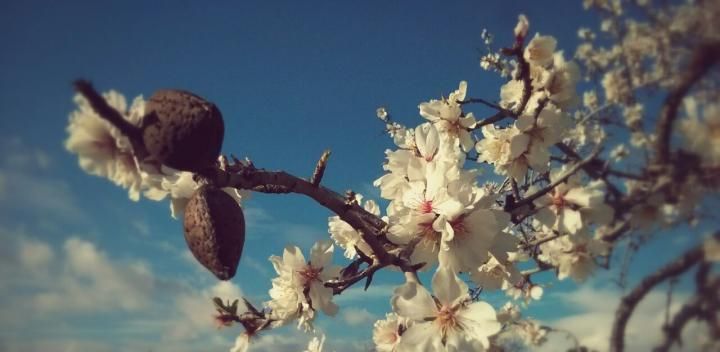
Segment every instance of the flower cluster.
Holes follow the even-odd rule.
[[[320,310],[330,316],[334,316],[338,310],[338,306],[332,301],[333,293],[332,288],[326,287],[324,283],[339,276],[340,267],[332,265],[333,245],[328,241],[315,243],[310,252],[310,260],[307,261],[298,247],[286,247],[281,258],[273,255],[270,259],[278,276],[272,280],[272,287],[269,292],[271,299],[267,303],[272,319],[276,321],[279,326],[298,319],[298,326],[306,330],[311,330],[316,311]]]

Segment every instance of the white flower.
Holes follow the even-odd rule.
[[[622,160],[627,157],[630,153],[630,152],[626,145],[624,144],[618,144],[618,145],[614,147],[611,151],[609,155],[610,159],[616,162],[618,162]]]
[[[524,91],[524,84],[522,80],[510,80],[501,87],[500,92],[500,105],[505,108],[513,108],[521,102]]]
[[[606,255],[609,249],[609,244],[601,240],[595,239],[584,232],[571,236],[562,236],[553,240],[544,243],[540,246],[541,252],[540,259],[553,265],[558,267],[558,279],[561,280],[570,277],[577,282],[582,282],[596,269],[595,257]],[[538,239],[546,238],[553,235],[552,231],[546,231],[538,233]]]
[[[194,180],[191,172],[178,171],[174,170],[174,173],[162,178],[160,189],[170,196],[170,202],[171,216],[176,219],[182,218],[186,206],[193,194],[201,185]],[[240,190],[231,187],[227,187],[222,189],[239,203],[250,196],[249,192],[245,190]]]
[[[604,184],[601,180],[592,181],[586,186],[581,186],[580,175],[576,173],[544,195],[535,200],[534,204],[539,208],[536,217],[543,224],[561,232],[574,234],[590,223],[603,224],[610,222],[613,216],[614,210],[604,202],[605,195]],[[551,181],[561,177],[564,173],[563,169],[551,174]],[[533,193],[537,188],[530,188],[529,194]]]
[[[553,54],[557,46],[557,42],[555,38],[551,36],[543,36],[536,34],[534,38],[528,43],[524,53],[524,57],[530,64],[542,66],[546,66],[552,63],[553,58]]]
[[[307,349],[303,352],[322,352],[324,343],[326,338],[324,334],[322,334],[319,339],[317,336],[313,336],[313,338],[309,341]]]
[[[550,75],[545,84],[545,88],[549,95],[549,99],[562,109],[567,109],[575,106],[579,101],[576,90],[576,86],[580,79],[580,70],[577,64],[572,61],[565,61],[562,52],[558,52],[553,57],[553,68]]]
[[[605,91],[606,100],[610,103],[616,103],[620,104],[630,100],[631,88],[623,75],[621,70],[618,69],[606,72],[602,80],[602,85]]]
[[[249,342],[250,336],[246,333],[242,333],[237,337],[234,345],[231,349],[230,352],[244,352],[248,351],[249,346]]]
[[[477,142],[476,149],[479,155],[478,161],[484,161],[492,164],[499,165],[505,164],[513,159],[512,147],[511,143],[514,136],[518,135],[521,132],[516,128],[511,128],[497,129],[494,125],[491,124],[483,126],[481,130],[484,138]]]
[[[515,321],[520,318],[520,311],[518,306],[511,302],[507,302],[497,313],[497,320],[502,324],[510,323]]]
[[[712,262],[720,262],[720,239],[716,236],[710,235],[703,243],[703,247],[704,257],[705,261]]]
[[[379,320],[374,323],[373,334],[373,341],[375,344],[377,352],[395,352],[401,341],[401,335],[406,328],[406,324],[401,323],[404,319],[399,318],[395,313],[387,313],[385,320]]]
[[[528,114],[524,114],[519,117],[515,123],[517,129],[526,134],[530,135],[530,139],[529,143],[538,143],[546,147],[548,147],[560,141],[565,130],[569,124],[569,117],[550,103],[535,117],[535,112]]]
[[[514,29],[514,33],[515,37],[526,37],[529,27],[529,22],[527,18],[524,14],[520,14],[518,17],[518,21]]]
[[[330,236],[339,246],[345,250],[344,255],[349,259],[353,259],[357,254],[356,247],[365,254],[369,256],[373,254],[373,253],[370,247],[362,238],[361,234],[349,224],[344,221],[338,216],[329,217],[329,230]],[[372,200],[368,200],[364,202],[364,209],[378,217],[380,214],[380,210],[377,204]],[[357,193],[356,198],[361,205],[362,203],[362,196]]]
[[[513,342],[519,340],[523,345],[530,346],[540,346],[546,341],[547,329],[543,328],[536,322],[531,320],[523,319],[524,320],[519,320],[508,326],[509,327],[498,336],[498,345],[515,346]]]
[[[385,107],[380,107],[376,109],[376,115],[379,119],[383,121],[387,121],[388,117],[388,113]]]
[[[638,129],[642,127],[642,119],[644,110],[644,106],[640,103],[636,103],[632,105],[627,105],[623,107],[623,115],[626,126],[632,129]]]
[[[506,289],[517,284],[522,281],[522,277],[519,271],[510,263],[506,263],[509,265],[505,265],[492,256],[488,262],[482,265],[476,270],[470,272],[471,279],[485,290],[490,291],[500,289]]]
[[[420,115],[434,124],[438,131],[445,137],[452,141],[455,145],[459,145],[463,151],[469,151],[472,147],[474,143],[468,129],[475,125],[476,121],[472,113],[463,116],[461,106],[458,102],[466,99],[467,82],[461,81],[458,90],[450,94],[447,99],[439,100],[434,100],[419,104]]]
[[[685,105],[689,118],[680,121],[680,130],[685,140],[685,147],[692,152],[700,156],[703,162],[709,165],[716,166],[720,165],[720,104],[716,103],[712,103],[704,106],[701,119],[698,115],[696,105],[693,99],[686,99]]]
[[[130,141],[116,128],[96,114],[86,99],[78,94],[73,99],[79,108],[70,114],[70,122],[67,128],[68,138],[65,142],[66,149],[72,153],[77,154],[81,168],[90,174],[107,178],[116,184],[128,190],[130,199],[137,201],[144,186],[143,181],[139,168],[132,152]],[[138,124],[144,112],[145,101],[141,97],[137,97],[133,102],[129,110],[124,96],[113,90],[103,94],[108,104],[122,114],[125,119],[134,124]]]
[[[482,208],[478,207],[456,215],[448,217],[444,215],[440,215],[434,224],[434,229],[442,233],[441,246],[438,258],[441,265],[446,265],[457,271],[469,272],[476,269],[489,259],[491,249],[496,238],[507,225],[510,219],[510,215],[500,210]]]
[[[271,316],[282,324],[286,323],[291,320],[299,318],[299,326],[309,330],[317,309],[321,309],[326,315],[335,316],[339,306],[332,302],[333,292],[332,288],[325,287],[324,282],[339,277],[340,267],[331,265],[333,246],[328,240],[315,243],[311,250],[310,261],[307,261],[298,247],[286,247],[282,257],[275,256],[269,257],[278,275],[272,282],[273,286],[270,290],[271,301],[267,302],[267,306],[272,310]]]
[[[519,299],[523,299],[527,303],[531,300],[539,300],[542,298],[544,291],[542,287],[538,285],[534,285],[526,281],[525,281],[513,286],[508,288],[505,292],[506,294],[516,300]]]
[[[593,111],[599,108],[598,98],[596,93],[595,90],[591,90],[583,93],[583,105],[588,109],[592,111]]]
[[[496,334],[501,328],[501,324],[497,321],[494,309],[488,304],[484,302],[472,302],[468,292],[468,286],[461,280],[448,267],[440,267],[434,276],[432,282],[434,297],[419,283],[411,281],[395,290],[391,303],[395,312],[400,316],[408,319],[414,323],[402,334],[402,338],[396,351],[482,351],[490,347],[489,337]]]

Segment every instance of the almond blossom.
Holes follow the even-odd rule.
[[[344,221],[338,216],[333,216],[328,219],[329,223],[329,230],[330,236],[336,244],[345,250],[344,255],[349,259],[354,259],[357,255],[358,248],[363,253],[369,256],[373,253],[369,245],[363,240],[361,234],[349,224]],[[355,198],[359,204],[363,204],[364,209],[370,213],[379,216],[380,214],[380,209],[376,203],[372,200],[362,201],[363,196],[356,193]]]
[[[716,103],[705,105],[702,111],[702,118],[701,118],[695,101],[691,99],[687,99],[685,103],[688,118],[680,122],[680,129],[685,139],[685,145],[690,151],[699,155],[706,164],[716,166],[720,165],[720,104]]]
[[[455,144],[460,146],[463,151],[470,151],[474,143],[468,129],[475,125],[476,121],[472,113],[464,115],[462,111],[462,107],[459,102],[465,100],[467,89],[467,82],[461,81],[458,90],[450,93],[448,99],[436,100],[432,100],[419,105],[420,115],[436,125],[436,127],[443,136],[451,140]]]
[[[294,319],[299,319],[298,326],[306,330],[311,329],[316,310],[320,309],[327,315],[334,316],[338,310],[338,306],[332,302],[333,294],[332,288],[325,287],[324,282],[339,277],[340,267],[331,265],[333,246],[330,241],[322,241],[317,243],[311,248],[310,260],[307,261],[298,247],[292,246],[286,247],[281,258],[273,255],[270,259],[278,276],[272,280],[272,287],[269,292],[272,299],[265,304],[271,309],[271,316],[282,325]]]
[[[374,325],[373,334],[373,340],[377,352],[393,352],[397,351],[397,347],[401,343],[402,335],[407,328],[408,325],[403,318],[398,317],[395,313],[387,313],[385,319],[376,321]]]
[[[391,303],[393,310],[398,316],[406,318],[413,322],[404,333],[396,350],[400,352],[405,351],[482,351],[490,347],[489,337],[500,331],[501,325],[497,320],[495,311],[490,305],[484,302],[472,302],[468,292],[468,286],[455,275],[449,267],[440,267],[432,278],[433,296],[421,285],[415,281],[410,281],[395,290]]]
[[[534,204],[538,209],[536,217],[540,222],[562,233],[569,233],[574,234],[591,223],[604,224],[610,221],[613,216],[613,209],[605,203],[604,183],[599,180],[590,182],[586,187],[581,184],[581,175],[576,173],[544,195],[535,200]],[[551,175],[551,181],[561,177],[564,172],[561,170]],[[533,188],[528,191],[531,194],[537,189]]]
[[[129,140],[115,127],[96,113],[85,98],[78,94],[74,97],[74,101],[77,105],[77,109],[71,113],[67,131],[69,135],[65,143],[66,149],[72,153],[77,154],[80,167],[88,173],[94,175],[107,178],[120,187],[127,189],[131,200],[138,201],[143,187],[143,180]],[[121,113],[125,119],[134,124],[139,124],[144,112],[145,102],[141,96],[134,99],[132,105],[128,108],[125,97],[116,91],[110,91],[102,94],[109,105]]]
[[[557,45],[557,40],[551,36],[542,36],[536,33],[532,40],[528,44],[524,52],[524,57],[530,64],[542,66],[546,66],[552,63],[553,55]]]

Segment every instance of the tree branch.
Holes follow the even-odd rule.
[[[669,161],[670,153],[670,142],[673,125],[673,123],[677,116],[678,109],[683,99],[687,94],[691,87],[715,64],[720,60],[720,42],[703,43],[696,49],[686,72],[679,80],[678,85],[673,89],[669,93],[665,99],[657,125],[656,130],[657,135],[656,154],[656,164],[664,164]]]
[[[654,273],[644,278],[641,283],[622,299],[620,304],[616,311],[611,337],[611,352],[620,352],[624,351],[624,336],[626,326],[636,306],[645,296],[654,287],[665,280],[681,274],[689,269],[704,258],[703,246],[699,245],[688,251],[683,255],[674,261],[664,266]],[[715,235],[720,239],[720,234]]]
[[[586,158],[577,163],[561,177],[557,179],[542,189],[532,194],[513,204],[513,210],[520,209],[524,206],[529,205],[535,200],[549,192],[556,187],[561,183],[565,182],[567,179],[589,163],[593,161],[600,151],[600,148],[598,147]]]
[[[394,261],[387,250],[398,247],[380,235],[386,225],[383,220],[368,212],[355,203],[348,204],[343,196],[329,189],[319,185],[315,186],[309,181],[282,171],[271,171],[235,164],[229,172],[216,168],[207,171],[203,176],[207,177],[219,187],[230,187],[266,193],[296,193],[306,195],[338,215],[341,219],[360,232],[363,239],[373,249],[373,255],[377,257],[382,264]]]
[[[671,322],[663,327],[664,335],[663,342],[652,351],[657,352],[664,352],[669,351],[673,344],[677,342],[681,345],[682,330],[691,319],[702,317],[708,308],[705,305],[708,293],[712,295],[720,288],[720,279],[714,279],[708,286],[709,292],[700,292],[697,294],[676,313]],[[715,314],[712,310],[709,314]]]

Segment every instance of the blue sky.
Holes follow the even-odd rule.
[[[420,121],[416,105],[455,89],[460,79],[469,81],[469,96],[497,99],[501,80],[478,67],[483,27],[495,34],[497,46],[509,42],[519,12],[529,16],[532,32],[553,34],[568,53],[573,52],[577,27],[597,24],[578,1],[528,2],[493,1],[399,2],[218,2],[213,5],[187,1],[60,2],[26,1],[0,4],[0,205],[0,351],[226,350],[238,329],[215,331],[206,318],[213,312],[208,297],[218,293],[246,295],[258,304],[266,299],[272,273],[267,258],[292,242],[305,250],[317,239],[326,238],[328,211],[299,196],[256,196],[246,204],[248,235],[243,261],[232,285],[220,285],[190,258],[185,246],[180,222],[170,219],[167,202],[130,202],[125,192],[102,179],[85,175],[62,146],[68,114],[73,110],[71,80],[81,77],[92,80],[99,90],[116,89],[130,98],[162,88],[186,88],[215,102],[222,110],[227,127],[223,152],[250,157],[257,166],[308,176],[322,150],[333,150],[324,181],[328,187],[377,196],[370,183],[382,174],[383,151],[391,146],[374,114],[377,106],[386,106],[399,121],[414,125]],[[360,347],[369,341],[371,323],[389,310],[389,293],[399,277],[384,274],[367,294],[355,291],[339,299],[347,309],[334,320],[321,319],[319,327],[329,332],[331,345],[349,341]],[[572,294],[573,284],[564,282],[545,288],[549,298],[528,311],[537,318],[551,321],[594,312],[580,303],[573,310],[560,303],[600,292],[615,300],[617,294],[604,273],[589,285],[598,289]],[[307,340],[290,328],[263,339],[265,348],[296,350],[293,344]],[[641,255],[631,278],[660,265],[666,260],[647,260]],[[687,241],[668,240],[676,246],[687,246]],[[476,107],[477,116],[491,113]]]

